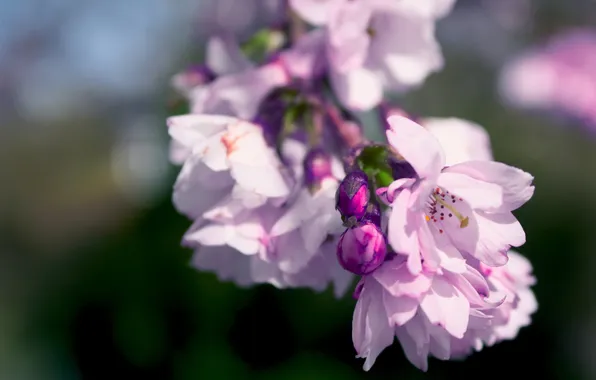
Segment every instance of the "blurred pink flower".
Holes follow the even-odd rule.
[[[326,26],[327,30],[327,55],[331,82],[339,99],[346,107],[356,110],[367,110],[378,105],[381,101],[384,90],[395,91],[403,91],[421,84],[429,74],[442,68],[443,63],[440,48],[434,36],[435,18],[443,15],[445,11],[433,11],[435,6],[446,10],[441,1],[429,2],[429,8],[418,6],[413,2],[365,1],[334,0],[331,5]]]
[[[256,209],[246,210],[229,218],[220,218],[214,221],[199,220],[189,229],[183,240],[184,245],[197,249],[192,263],[198,268],[215,272],[221,279],[234,281],[240,285],[250,285],[256,283],[269,283],[279,288],[294,287],[308,287],[320,291],[325,289],[331,281],[338,296],[342,295],[351,281],[351,274],[341,270],[333,258],[333,244],[326,244],[315,251],[309,253],[299,232],[295,231],[277,236],[271,236],[270,229],[280,215],[281,209],[268,205]]]
[[[219,77],[208,85],[197,89],[191,96],[191,112],[196,113],[204,113],[236,116],[243,119],[253,119],[261,102],[272,90],[289,84],[291,79],[284,65],[278,59],[263,66],[246,70],[236,73]]]
[[[283,172],[284,168],[274,150],[266,144],[261,127],[232,117],[207,115],[185,115],[168,118],[168,130],[171,138],[192,153],[185,162],[174,186],[173,200],[178,211],[192,218],[198,218],[218,201],[230,196],[235,202],[249,208],[259,207],[269,198],[283,198],[289,195],[293,184]]]
[[[581,29],[568,31],[554,37],[545,45],[529,50],[511,61],[503,68],[500,78],[500,91],[505,100],[512,105],[523,108],[556,111],[572,117],[584,122],[589,126],[596,127],[596,31],[589,29]]]
[[[479,350],[486,346],[490,346],[503,340],[514,339],[522,327],[528,326],[531,322],[531,315],[537,311],[538,305],[535,297],[530,287],[535,285],[536,281],[532,274],[532,267],[530,262],[517,252],[509,251],[509,262],[503,267],[494,268],[480,264],[480,270],[486,278],[491,289],[505,295],[505,301],[497,308],[483,311],[487,317],[477,319],[476,323],[467,331],[463,339],[452,339],[451,343],[452,351],[452,357],[461,357],[469,355],[474,350]]]
[[[415,170],[417,177],[399,179],[386,188],[379,191],[392,206],[388,229],[388,241],[396,252],[408,256],[408,267],[412,273],[420,273],[423,259],[426,266],[435,267],[441,266],[452,271],[460,273],[465,269],[465,253],[470,255],[490,266],[504,265],[507,261],[507,252],[511,246],[519,246],[525,243],[525,234],[520,224],[511,212],[529,200],[533,194],[532,176],[521,170],[501,163],[490,161],[468,161],[445,168],[445,154],[438,140],[423,127],[408,119],[400,116],[393,116],[388,119],[391,129],[386,132],[390,144]]]
[[[335,257],[335,246],[343,228],[334,200],[339,181],[344,175],[341,163],[331,155],[315,155],[308,153],[305,144],[292,138],[285,139],[279,152],[267,144],[260,126],[233,117],[209,115],[192,114],[169,118],[168,122],[171,138],[191,152],[184,165],[174,186],[173,202],[178,211],[193,219],[194,223],[185,236],[183,244],[196,249],[193,264],[199,268],[216,272],[221,278],[234,281],[241,285],[256,283],[270,283],[278,287],[305,286],[320,290],[333,281],[338,295],[344,293],[352,277],[350,273],[342,270]],[[320,157],[330,157],[329,165],[322,165]]]
[[[293,10],[304,20],[314,25],[325,25],[329,20],[335,8],[341,5],[344,0],[289,0],[289,3]],[[436,18],[443,17],[450,12],[456,0],[400,0],[398,5],[400,9],[426,17]],[[384,6],[389,2],[382,0],[368,0],[375,6]]]

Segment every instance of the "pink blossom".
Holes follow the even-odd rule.
[[[188,100],[195,98],[206,98],[210,84],[217,76],[233,74],[252,68],[253,66],[242,53],[235,39],[229,35],[217,35],[209,38],[206,47],[206,61],[204,65],[195,65],[173,76],[171,82],[172,87],[181,95]],[[173,139],[170,144],[169,154],[171,162],[180,166],[189,157],[190,153],[189,149],[184,145]]]
[[[342,270],[335,258],[335,247],[342,229],[341,220],[333,204],[339,180],[344,174],[340,162],[335,157],[327,166],[320,162],[331,155],[309,154],[305,144],[291,138],[285,139],[279,152],[267,144],[260,126],[231,117],[210,115],[184,115],[168,119],[170,136],[191,151],[174,186],[174,203],[178,210],[193,219],[194,223],[184,238],[184,244],[195,249],[194,265],[198,268],[215,272],[223,279],[246,285],[257,283],[269,283],[279,287],[308,287],[318,290],[324,289],[330,282],[334,282],[336,293],[343,294],[353,275]],[[312,187],[305,187],[305,179],[310,179]]]
[[[534,191],[532,184],[533,177],[524,171],[501,163],[490,161],[467,161],[445,168],[445,154],[438,140],[425,128],[406,118],[399,116],[393,116],[388,119],[391,129],[387,131],[388,141],[413,168],[417,174],[416,178],[403,178],[395,181],[387,188],[379,191],[391,205],[392,209],[388,227],[388,241],[397,253],[408,256],[408,267],[413,274],[422,271],[421,259],[430,267],[441,266],[452,271],[462,273],[465,265],[465,255],[470,255],[490,266],[504,265],[507,261],[507,252],[511,246],[519,246],[525,243],[525,233],[512,212],[530,199]]]
[[[437,16],[444,15],[442,11],[425,10],[411,2],[391,2],[383,1],[344,0],[331,2],[327,25],[327,55],[329,63],[329,75],[335,91],[340,101],[347,107],[357,110],[367,110],[379,104],[382,98],[384,90],[401,91],[420,85],[429,74],[442,68],[443,62],[439,46],[434,37],[434,26]],[[446,9],[437,1],[428,3]]]
[[[306,21],[314,25],[323,25],[329,22],[329,20],[335,8],[342,5],[343,0],[289,0],[290,5],[297,14]],[[423,16],[436,18],[443,17],[450,12],[456,0],[400,0],[398,6],[403,10]],[[374,0],[370,3],[379,3],[382,7],[384,0]]]
[[[217,66],[220,70],[214,69],[220,76],[208,85],[196,87],[189,95],[192,113],[208,113],[234,116],[244,119],[251,119],[255,117],[259,106],[266,96],[275,89],[289,85],[294,79],[309,80],[320,77],[323,73],[326,65],[323,59],[324,35],[321,31],[315,30],[305,35],[290,48],[282,51],[262,66],[256,67],[246,60],[233,40],[229,38],[212,44],[212,48],[208,52],[208,62],[212,62],[209,68]]]
[[[350,274],[341,270],[333,258],[333,243],[322,244],[315,252],[309,252],[304,245],[304,241],[297,230],[276,236],[271,235],[271,228],[282,211],[276,207],[266,205],[256,209],[246,210],[229,217],[219,215],[213,220],[209,220],[210,216],[197,220],[184,237],[183,243],[187,246],[197,249],[192,263],[198,268],[215,272],[222,280],[230,280],[244,286],[256,283],[268,283],[280,288],[293,287],[308,287],[319,291],[325,289],[331,281],[338,297],[344,293],[351,280]]]
[[[464,338],[470,323],[470,315],[481,314],[480,309],[497,307],[501,301],[491,296],[488,285],[481,274],[470,266],[466,265],[463,273],[456,273],[443,269],[433,270],[427,267],[418,274],[411,274],[405,257],[397,256],[387,261],[371,275],[364,277],[362,287],[354,313],[353,322],[353,342],[359,357],[366,358],[364,369],[369,370],[380,353],[393,342],[396,335],[406,355],[413,364],[426,372],[427,366],[427,357],[431,354],[442,359],[448,359],[451,355],[450,340]]]
[[[596,31],[589,29],[577,29],[564,32],[554,37],[543,46],[530,49],[512,60],[503,68],[500,78],[500,93],[508,103],[517,107],[541,110],[549,110],[559,112],[584,122],[589,126],[596,126]]]
[[[291,79],[284,65],[278,59],[261,67],[245,70],[241,72],[220,77],[207,86],[201,88],[191,95],[191,109],[193,113],[205,113],[235,116],[244,119],[251,119],[255,116],[260,103],[272,90],[289,84]]]
[[[209,83],[218,76],[233,74],[252,68],[253,64],[244,56],[235,38],[227,34],[213,35],[207,40],[205,55],[205,61],[204,65],[194,66],[173,76],[171,81],[172,87],[182,95],[186,97],[190,96],[194,89],[201,88]]]
[[[217,202],[231,196],[235,203],[244,207],[253,208],[264,204],[268,198],[283,198],[289,196],[293,183],[284,172],[284,167],[273,149],[266,145],[261,127],[232,117],[207,115],[185,115],[168,118],[169,133],[173,140],[191,152],[183,166],[174,186],[173,202],[179,211],[194,219],[199,217]]]

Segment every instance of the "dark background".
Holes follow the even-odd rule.
[[[407,362],[398,344],[384,351],[369,374],[362,371],[351,342],[351,318],[355,301],[348,296],[336,301],[329,291],[318,295],[308,290],[281,290],[265,285],[243,290],[189,267],[190,251],[178,247],[189,221],[175,212],[170,201],[170,190],[178,169],[168,164],[165,121],[170,94],[168,78],[200,52],[203,44],[195,21],[201,1],[136,0],[124,1],[26,0],[0,3],[0,234],[0,379],[105,379],[114,377],[176,379],[218,378],[301,379],[457,379],[495,375],[503,378],[596,379],[596,232],[596,129],[565,118],[507,108],[497,94],[497,76],[502,65],[523,50],[571,27],[596,25],[596,2],[589,0],[460,0],[454,12],[438,24],[438,35],[445,53],[446,69],[430,77],[425,86],[399,100],[408,110],[430,116],[457,116],[483,124],[491,135],[496,159],[527,170],[535,176],[536,194],[517,214],[528,234],[527,244],[519,250],[532,260],[538,280],[535,290],[540,306],[531,326],[523,329],[515,341],[501,343],[460,362],[431,361],[426,375]],[[369,133],[378,133],[370,123]]]

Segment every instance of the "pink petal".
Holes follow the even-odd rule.
[[[443,17],[449,13],[455,4],[455,0],[402,0],[394,4],[400,9],[409,13],[416,14],[423,17],[436,19]]]
[[[336,3],[327,27],[328,31],[329,44],[333,47],[339,47],[351,51],[359,50],[360,46],[356,41],[363,37],[370,39],[366,29],[370,26],[372,13],[372,9],[367,2],[356,2],[348,0],[342,0]],[[366,48],[362,53],[367,53]],[[343,62],[335,62],[339,65]],[[362,60],[364,63],[365,56]]]
[[[422,317],[418,314],[403,327],[396,328],[396,334],[406,356],[411,363],[420,369],[425,372],[428,370],[428,358],[430,339],[428,332],[422,320]]]
[[[415,298],[421,296],[430,289],[432,281],[432,275],[422,272],[417,275],[413,275],[409,270],[406,262],[395,257],[394,259],[386,262],[371,275],[393,296],[396,297],[406,296]]]
[[[508,251],[509,260],[506,269],[509,274],[515,279],[515,282],[523,286],[529,286],[534,285],[536,281],[535,277],[531,275],[532,271],[532,265],[530,261],[525,257],[518,253],[512,250]]]
[[[361,111],[369,110],[376,106],[381,102],[383,94],[383,89],[381,81],[375,73],[365,68],[357,68],[344,73],[339,73],[334,70],[330,70],[330,77],[332,85],[339,100],[344,106],[352,110]]]
[[[232,114],[242,119],[252,119],[255,115],[259,105],[263,98],[271,91],[275,88],[283,86],[289,83],[290,79],[287,74],[284,67],[279,63],[272,63],[267,65],[233,74],[220,77],[207,86],[208,91],[202,105],[202,112],[224,114]]]
[[[201,162],[201,158],[197,156],[191,156],[185,163],[174,185],[173,197],[172,197],[174,205],[179,212],[193,219],[200,217],[204,212],[218,202],[225,194],[228,188],[232,186],[233,181],[228,172],[214,172],[208,168]]]
[[[366,317],[371,301],[370,297],[366,292],[365,295],[359,297],[354,310],[352,322],[352,338],[354,346],[358,355],[364,354],[366,346],[370,344],[371,332],[370,332],[366,323]]]
[[[425,127],[438,139],[445,152],[447,166],[469,161],[473,160],[492,161],[492,156],[489,135],[480,125],[467,120],[452,118],[426,118],[420,123]]]
[[[204,164],[212,170],[215,171],[226,171],[230,169],[226,148],[222,142],[217,134],[209,140],[206,147],[199,152],[202,156]]]
[[[419,304],[417,299],[408,297],[394,297],[387,292],[383,292],[383,300],[390,326],[402,326],[413,318],[416,313]]]
[[[498,306],[502,302],[490,303],[486,298],[489,293],[488,286],[486,289],[486,293],[480,294],[483,290],[478,288],[474,286],[468,281],[464,275],[445,272],[445,276],[449,281],[452,284],[463,294],[470,304],[477,307],[486,308],[493,308]]]
[[[326,63],[324,58],[325,50],[325,42],[326,34],[324,29],[316,29],[304,35],[288,50],[281,53],[280,58],[291,77],[309,80],[322,74],[326,67]]]
[[[508,259],[507,254],[511,246],[517,247],[523,245],[526,239],[524,230],[521,225],[514,216],[510,212],[497,214],[490,214],[478,212],[476,216],[479,232],[479,238],[477,242],[476,249],[471,254],[484,263],[490,266],[501,266],[506,264]]]
[[[422,219],[422,215],[418,215],[417,219],[418,229],[417,227],[418,235],[418,239],[420,248],[421,256],[424,261],[424,267],[433,271],[437,270],[442,261],[440,249],[437,249],[433,231],[432,233],[429,227],[429,223]]]
[[[230,172],[232,176],[244,189],[249,190],[268,197],[283,197],[289,195],[290,189],[286,180],[280,171],[283,166],[273,150],[267,146],[261,131],[258,127],[248,123],[243,123],[233,130],[230,128],[227,138],[231,141],[232,147],[228,147],[227,153],[231,168]]]
[[[408,210],[408,205],[410,201],[410,197],[411,193],[409,189],[403,189],[397,196],[394,201],[388,227],[388,239],[391,246],[397,253],[409,256],[408,262],[411,272],[415,274],[420,272],[422,268],[420,261],[420,249],[418,243],[417,224],[413,219],[417,216],[411,214]]]
[[[221,35],[212,37],[208,40],[206,48],[206,63],[209,68],[218,75],[225,75],[237,73],[252,67],[253,65],[246,57],[240,48],[238,43],[232,35]]]
[[[249,258],[240,254],[232,248],[224,246],[223,247],[215,246],[203,246],[196,250],[192,258],[192,266],[198,269],[215,272],[220,280],[225,281],[233,281],[240,286],[247,286],[253,284],[250,272]]]
[[[386,132],[388,141],[412,166],[420,177],[427,178],[432,180],[436,179],[444,165],[445,161],[443,150],[435,137],[424,128],[411,120],[401,116],[395,115],[387,119],[391,129]]]
[[[243,254],[248,255],[254,255],[259,252],[259,250],[261,247],[261,243],[256,239],[249,237],[243,235],[238,233],[234,233],[228,237],[227,241],[227,245],[234,248]]]
[[[271,229],[270,236],[278,236],[287,233],[300,227],[304,219],[304,211],[305,205],[310,201],[310,196],[307,190],[302,190],[295,201],[276,222]]]
[[[207,246],[220,246],[225,245],[232,234],[232,232],[226,225],[220,224],[209,224],[193,231],[191,228],[183,238],[185,244],[196,243]]]
[[[330,14],[335,7],[346,0],[289,0],[289,4],[294,11],[304,20],[314,25],[322,25],[327,23]]]
[[[388,187],[384,188],[379,188],[376,192],[382,199],[382,200],[388,204],[390,204],[394,201],[395,193],[403,188],[410,187],[415,183],[415,179],[411,178],[403,178],[395,181],[391,183]]]
[[[352,332],[353,342],[359,357],[367,358],[362,368],[366,371],[370,370],[376,359],[381,352],[393,342],[394,338],[394,330],[389,324],[382,300],[382,288],[373,281],[365,285],[361,295],[357,303],[353,320],[353,330]]]
[[[276,239],[276,249],[279,255],[278,260],[279,267],[282,271],[290,273],[296,273],[305,268],[316,252],[308,253],[310,252],[305,251],[303,239],[297,232],[286,234],[277,238]]]
[[[283,283],[279,269],[276,263],[271,263],[263,260],[257,255],[253,255],[255,256],[250,257],[250,266],[251,276],[256,283],[269,283],[279,288],[283,288],[285,284]]]
[[[448,172],[465,174],[473,178],[500,186],[503,194],[503,204],[500,209],[502,211],[512,211],[518,208],[530,199],[534,193],[533,176],[519,169],[502,163],[491,161],[470,161],[449,167],[444,171]]]
[[[388,88],[397,91],[401,91],[421,84],[429,74],[443,68],[443,60],[439,45],[434,36],[434,20],[414,15],[406,15],[395,12],[389,11],[383,13],[379,12],[375,13],[373,28],[377,33],[372,41],[367,64],[383,72]]]
[[[440,187],[461,198],[470,205],[471,209],[480,209],[490,211],[498,210],[503,205],[503,197],[502,188],[498,185],[478,180],[467,175],[458,173],[448,172],[444,172],[439,175],[437,183]]]
[[[429,323],[427,327],[429,329],[431,340],[430,338],[429,350],[432,355],[438,359],[442,360],[446,360],[450,359],[451,353],[451,342],[452,338],[446,330],[439,326],[433,325]]]
[[[435,245],[435,249],[437,253],[439,263],[441,267],[455,273],[464,273],[467,269],[466,261],[446,235],[440,233],[435,229],[433,234]]]
[[[232,117],[213,115],[203,115],[189,114],[187,115],[174,116],[167,119],[168,131],[171,138],[183,146],[191,148],[205,140],[209,137],[214,135],[224,130],[227,125],[235,122],[238,120]]]
[[[188,147],[176,140],[171,140],[169,146],[169,158],[172,163],[176,165],[182,165],[188,157],[192,154],[192,150]]]
[[[425,295],[421,301],[421,307],[431,323],[441,325],[452,335],[457,338],[461,339],[467,329],[469,317],[470,304],[464,295],[457,289],[441,277],[435,277],[430,292]]]

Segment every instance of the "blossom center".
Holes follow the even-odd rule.
[[[238,146],[237,145],[239,140],[244,137],[251,133],[247,131],[239,134],[236,134],[232,132],[229,132],[223,135],[220,140],[224,146],[226,150],[226,156],[229,157],[233,152],[237,150]]]
[[[457,210],[455,206],[458,202],[462,202],[464,200],[438,187],[430,195],[429,209],[428,213],[425,217],[426,221],[431,221],[435,222],[455,217],[459,222],[459,227],[464,228],[468,226],[469,222],[469,217],[463,215]],[[438,231],[442,233],[443,229]]]

